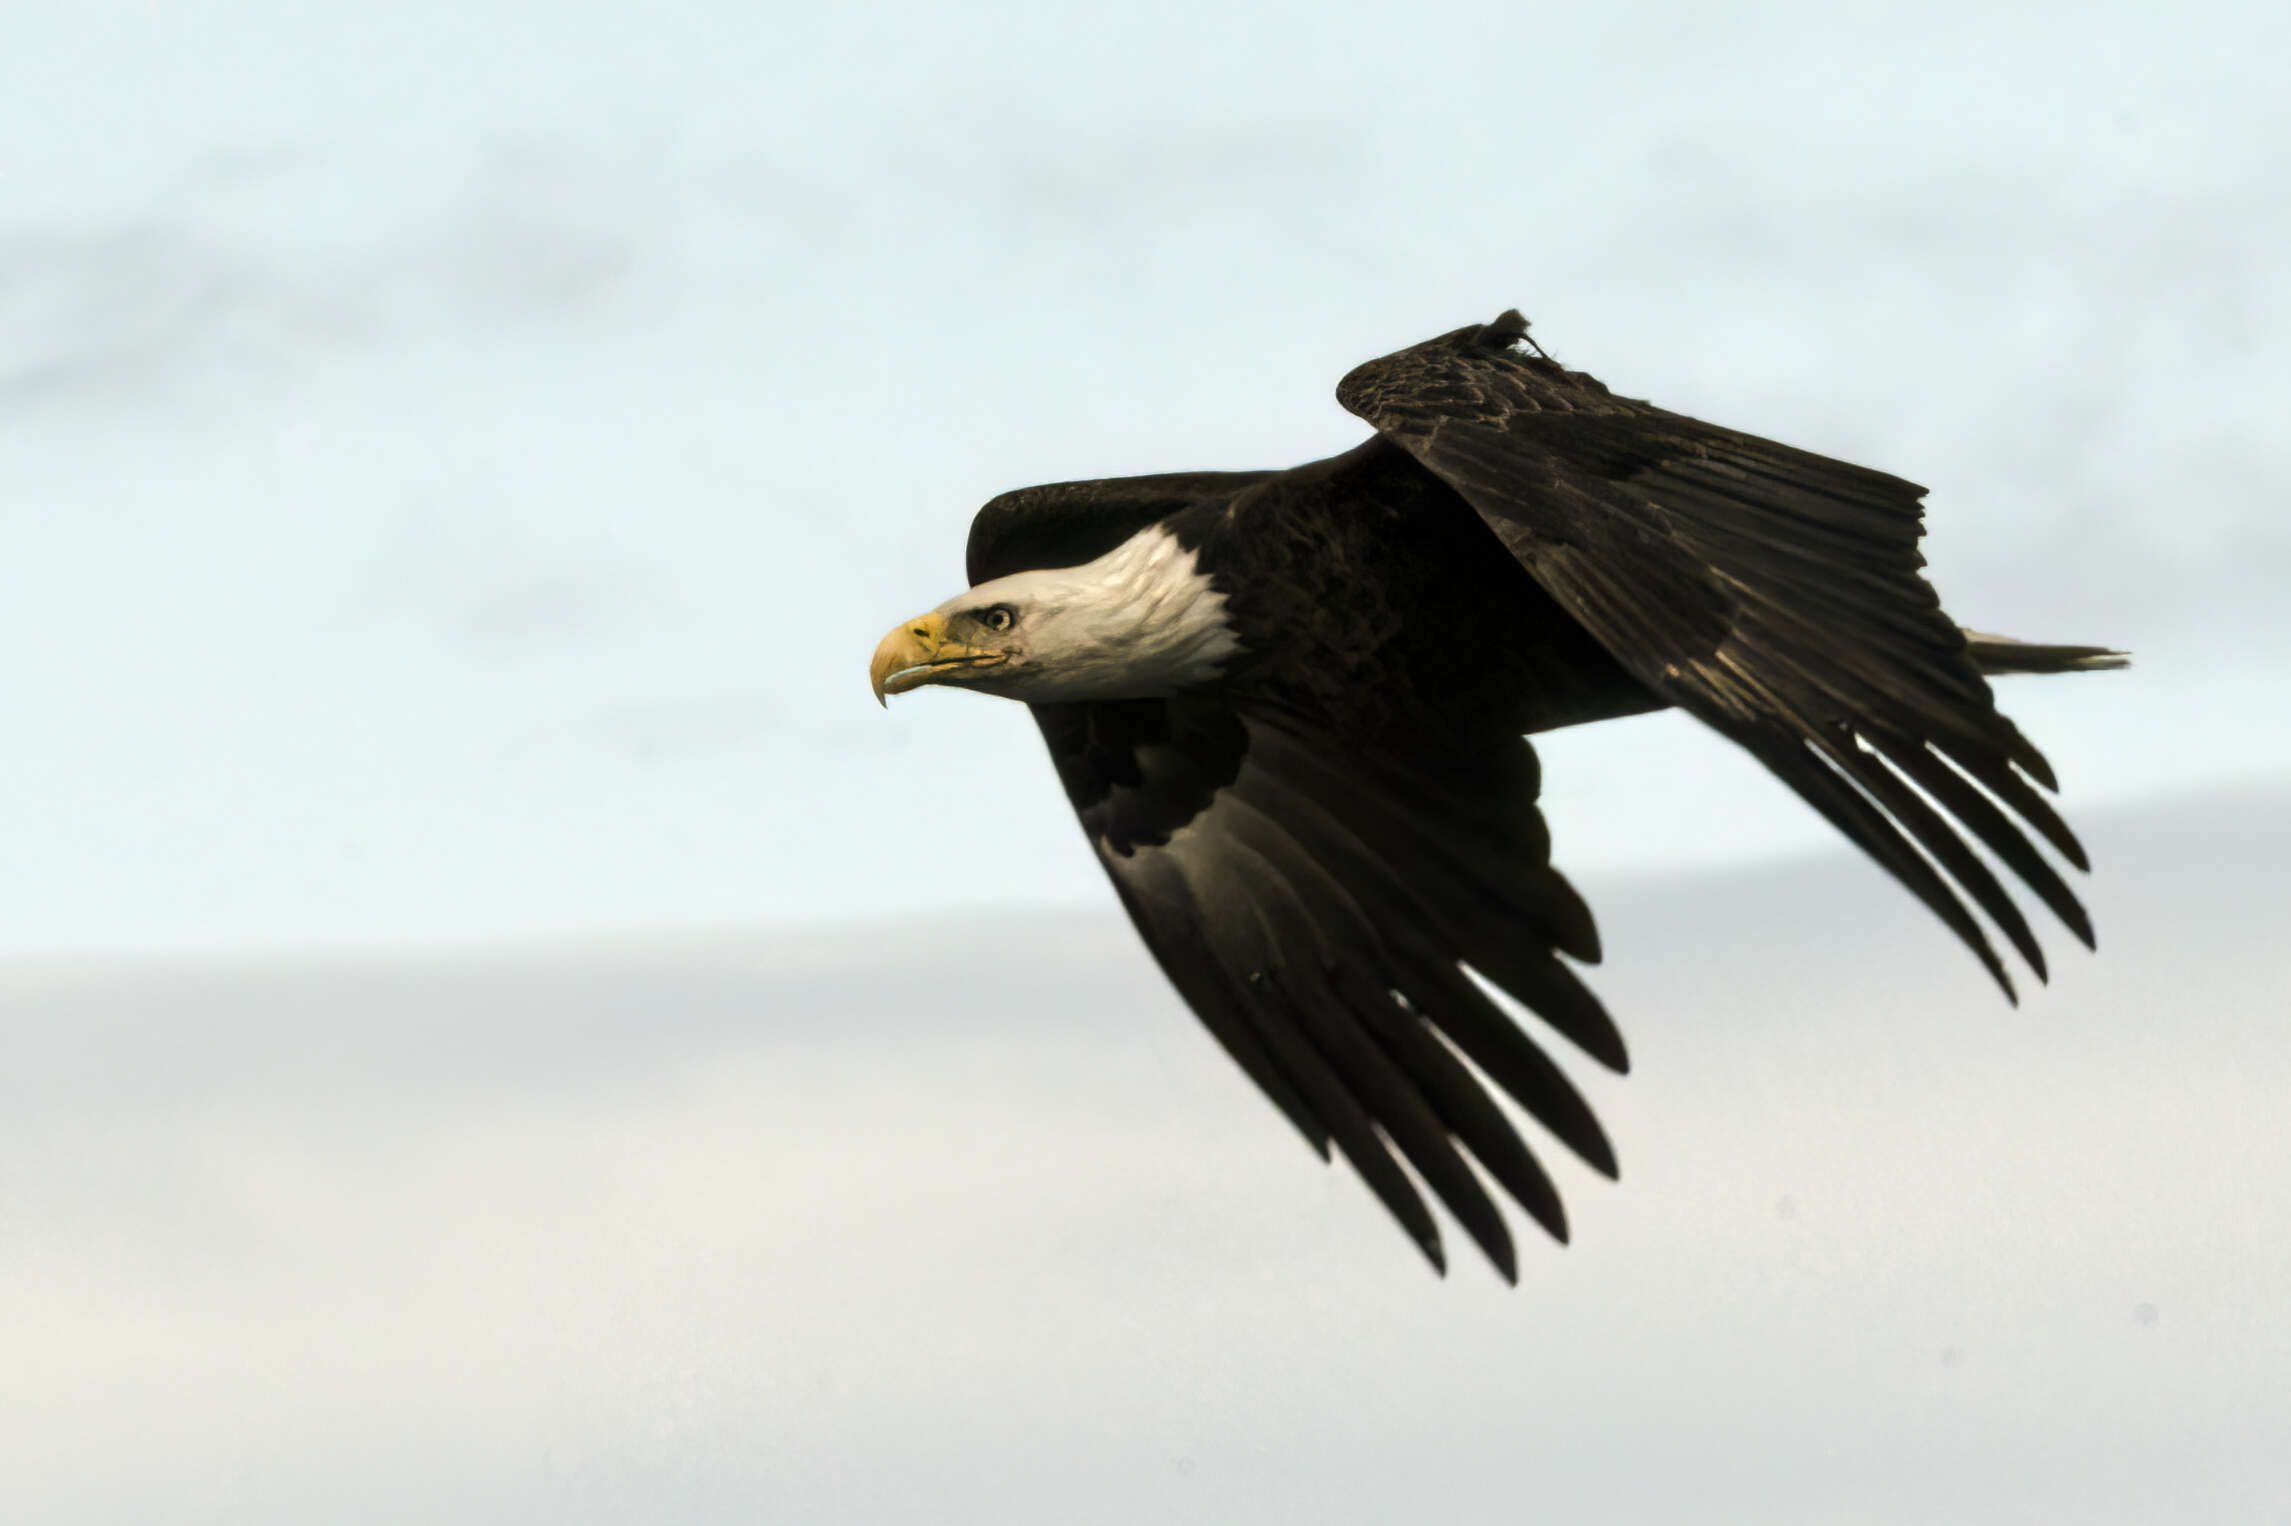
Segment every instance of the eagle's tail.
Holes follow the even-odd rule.
[[[2104,647],[2034,643],[1963,629],[1970,655],[1983,675],[2024,674],[2047,674],[2122,668],[2129,664],[2129,654]]]

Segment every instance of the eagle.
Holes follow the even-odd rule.
[[[1052,484],[1003,493],[978,511],[967,539],[968,590],[888,633],[870,664],[876,698],[944,685],[1025,702],[1039,725],[1070,804],[1138,933],[1187,1006],[1324,1160],[1340,1151],[1438,1271],[1447,1263],[1427,1187],[1509,1283],[1519,1276],[1513,1239],[1482,1172],[1558,1242],[1569,1236],[1562,1200],[1490,1085],[1593,1169],[1614,1179],[1617,1155],[1590,1107],[1557,1064],[1492,993],[1507,995],[1604,1067],[1628,1070],[1623,1037],[1576,970],[1602,957],[1591,911],[1552,862],[1532,734],[1677,706],[1746,750],[1938,916],[2015,1001],[2012,977],[1974,908],[2042,981],[2044,953],[1992,860],[2092,947],[2092,922],[2037,840],[2080,871],[2087,855],[2042,792],[2058,790],[2048,762],[1996,706],[1986,676],[2121,667],[2109,648],[2024,642],[1960,628],[1921,573],[1921,486],[1626,398],[1545,355],[1516,310],[1359,365],[1338,383],[1337,401],[1375,431],[1345,453],[1283,470],[1178,473]]]

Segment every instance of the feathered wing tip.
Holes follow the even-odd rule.
[[[1339,400],[1461,494],[1536,580],[1641,683],[1745,747],[1930,908],[1975,953],[2010,998],[2013,981],[1975,911],[1984,912],[2041,979],[2047,966],[2025,915],[1974,844],[1983,843],[2090,945],[2090,918],[2020,827],[2024,824],[2080,869],[2086,856],[2040,792],[2056,786],[2047,762],[1996,709],[1982,672],[2067,672],[2123,665],[2122,655],[2104,647],[2041,646],[1961,631],[1922,576],[1920,487],[1912,482],[1618,398],[1590,378],[1498,346],[1517,326],[1501,319],[1357,366],[1339,386]]]
[[[1962,628],[1969,655],[1983,675],[2044,674],[2117,669],[2129,666],[2130,656],[2125,652],[2098,646],[2034,643]]]

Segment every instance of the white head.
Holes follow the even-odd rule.
[[[878,698],[925,685],[949,683],[1028,702],[1159,697],[1215,678],[1241,645],[1225,613],[1226,597],[1171,532],[1155,524],[1094,561],[1076,567],[1020,572],[980,584],[891,632],[877,648],[871,676]]]

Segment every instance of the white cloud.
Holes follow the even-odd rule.
[[[265,963],[19,964],[4,970],[10,1067],[0,1083],[1,1470],[28,1520],[662,1519],[1381,1520],[1427,1496],[1461,1519],[1530,1501],[1583,1515],[1741,1520],[2250,1520],[2281,1495],[2291,1339],[2270,1313],[2291,1231],[2277,1104],[2291,1080],[2275,881],[2291,813],[2279,788],[2095,818],[2097,958],[2059,947],[2057,985],[2016,1010],[1874,869],[1845,857],[1671,884],[1591,883],[1611,954],[1595,980],[1632,1035],[1636,1074],[1584,1077],[1623,1154],[1619,1185],[1552,1158],[1579,1229],[1574,1246],[1527,1245],[1517,1291],[1462,1254],[1440,1283],[1342,1168],[1321,1168],[1177,1007],[1116,917],[1006,912],[818,934]]]

